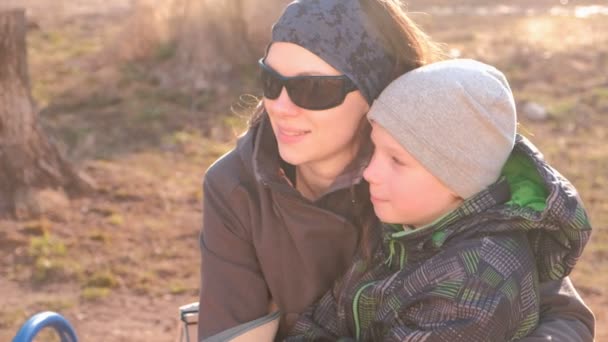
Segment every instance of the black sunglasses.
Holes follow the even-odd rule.
[[[263,58],[258,61],[261,68],[261,79],[264,97],[272,100],[278,98],[284,86],[292,102],[296,105],[304,109],[313,110],[325,110],[342,104],[347,94],[357,89],[354,83],[345,75],[333,76],[303,76],[287,77],[283,76],[265,64]]]

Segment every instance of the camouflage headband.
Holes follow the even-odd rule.
[[[353,81],[364,96],[370,105],[391,80],[391,73],[394,60],[387,53],[381,44],[382,38],[378,30],[369,23],[363,10],[358,0],[297,0],[288,5],[282,15],[272,28],[272,42],[290,42],[306,48],[343,73]]]

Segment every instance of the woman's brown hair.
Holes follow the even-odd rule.
[[[405,73],[420,66],[439,60],[444,56],[439,45],[431,40],[431,38],[414,22],[408,16],[404,10],[399,0],[360,0],[361,7],[367,15],[371,23],[379,32],[384,41],[382,42],[388,55],[394,59],[393,80]]]

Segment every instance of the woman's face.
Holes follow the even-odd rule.
[[[264,105],[269,116],[277,141],[281,158],[292,165],[316,168],[330,168],[343,167],[352,161],[358,149],[360,139],[359,128],[369,108],[367,102],[358,90],[348,93],[343,103],[335,107],[324,110],[308,110],[297,106],[290,99],[284,87],[279,97],[273,100],[264,97]],[[341,75],[342,73],[334,68],[319,57],[302,47],[295,44],[282,42],[276,42],[271,45],[264,63],[285,77],[305,75]]]

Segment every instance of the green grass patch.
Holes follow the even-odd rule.
[[[160,62],[168,60],[174,57],[177,51],[177,45],[178,47],[177,41],[173,40],[159,44],[154,54],[154,58],[155,60]]]
[[[89,41],[86,41],[82,42],[78,43],[80,44],[75,44],[73,45],[71,50],[67,51],[71,57],[79,57],[97,52],[101,49],[101,44],[100,44],[96,42]]]
[[[66,39],[65,33],[57,31],[45,31],[47,32],[42,32],[41,35],[42,40],[51,45],[55,45],[56,46],[65,44],[67,40]]]
[[[82,290],[81,294],[81,298],[86,301],[95,301],[107,297],[111,292],[112,291],[108,288],[88,287]]]
[[[557,118],[562,118],[572,113],[575,109],[577,105],[579,100],[576,98],[567,98],[565,99],[558,100],[554,102],[549,106],[548,110],[551,116]]]
[[[54,95],[51,90],[51,84],[43,80],[37,79],[33,79],[32,82],[32,89],[31,87],[32,96],[40,106],[45,106],[49,104]]]
[[[62,257],[66,255],[66,247],[64,243],[57,238],[52,236],[49,234],[45,234],[38,237],[31,237],[28,252],[29,256],[33,258],[48,257]]]
[[[248,126],[248,121],[249,117],[235,114],[233,115],[227,115],[222,117],[220,122],[228,127],[229,127],[236,133],[240,133],[246,131],[246,130]]]
[[[169,284],[169,290],[171,294],[176,295],[184,293],[188,291],[188,288],[181,283],[177,282],[176,282]]]
[[[76,58],[100,51],[103,46],[102,41],[97,37],[88,35],[86,36],[80,34],[76,31],[68,29],[56,30],[44,30],[30,32],[27,36],[29,50],[33,60],[42,60],[50,62],[61,62],[72,58]]]
[[[608,87],[599,87],[591,90],[590,101],[589,101],[592,106],[596,108],[600,111],[603,111],[608,110]]]
[[[592,91],[592,95],[600,99],[608,99],[608,87],[597,87],[599,88],[594,88]]]
[[[198,146],[202,138],[199,132],[192,131],[181,130],[172,132],[163,136],[161,139],[162,144],[168,147],[173,148],[179,148],[183,150],[193,150],[198,152],[198,148],[195,149],[191,147]]]
[[[115,213],[114,213],[107,218],[108,223],[115,226],[120,226],[124,225],[124,221],[125,221],[123,216],[119,214]]]
[[[194,142],[197,137],[195,134],[187,131],[176,131],[178,132],[174,132],[167,138],[167,142],[169,142],[175,144],[183,145],[188,144]]]
[[[31,260],[27,267],[31,269],[31,280],[35,283],[41,285],[52,281],[65,280],[72,278],[78,278],[82,271],[82,267],[75,261],[68,260],[67,256],[67,248],[63,242],[50,234],[46,234],[36,237],[31,237],[27,253]]]
[[[89,234],[89,238],[93,241],[100,242],[104,244],[108,244],[111,240],[110,235],[102,231],[98,230],[94,230]]]
[[[64,278],[69,274],[69,267],[65,260],[61,259],[55,259],[47,257],[40,257],[35,260],[34,268],[32,274],[32,279],[35,283],[40,284],[47,283],[47,282]]]
[[[111,272],[106,270],[107,271],[98,271],[89,276],[85,281],[84,287],[110,288],[114,288],[114,287],[118,286],[118,281],[115,275]]]

